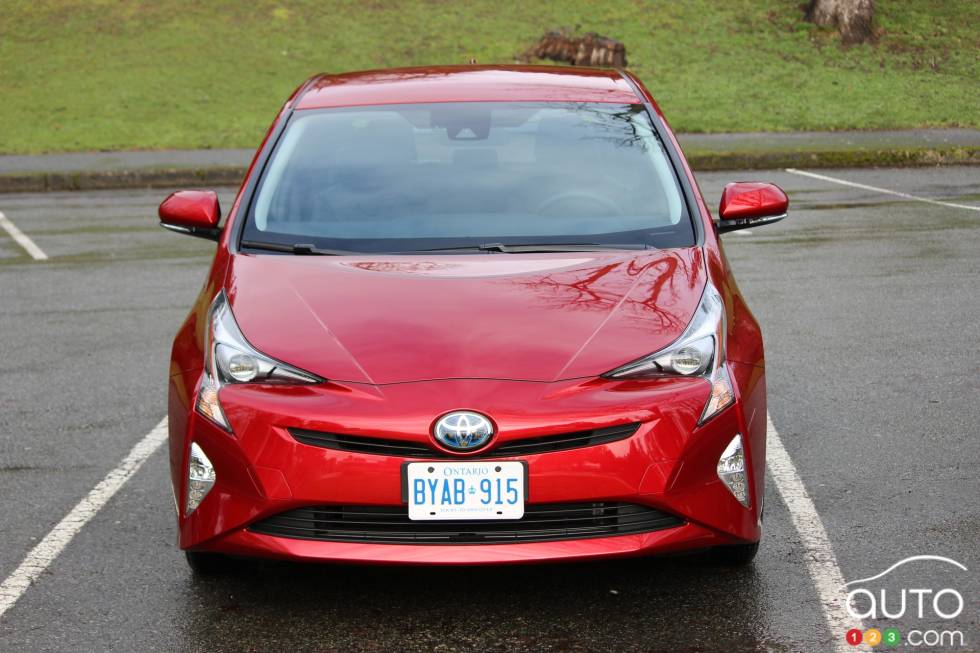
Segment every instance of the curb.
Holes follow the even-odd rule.
[[[955,165],[980,165],[980,147],[954,147],[895,150],[854,150],[807,152],[781,151],[759,152],[709,152],[693,150],[685,153],[689,164],[697,172],[776,169],[781,168],[834,168],[913,167]],[[109,190],[122,189],[171,189],[180,187],[227,186],[239,186],[246,172],[246,168],[233,166],[224,167],[156,169],[149,168],[111,171],[20,173],[0,174],[0,193]]]
[[[196,187],[211,186],[238,186],[246,173],[246,168],[236,167],[214,167],[203,169],[141,169],[110,171],[96,171],[65,173],[28,173],[0,174],[0,193],[75,191],[156,188]]]
[[[784,168],[862,168],[885,167],[914,167],[964,165],[980,165],[980,147],[951,147],[947,148],[896,149],[880,150],[852,150],[804,152],[784,151],[754,152],[733,152],[723,153],[692,150],[686,153],[690,166],[696,171],[756,170]]]

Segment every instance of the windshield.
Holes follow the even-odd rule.
[[[479,103],[474,102],[378,106],[295,112],[263,173],[242,237],[243,246],[278,245],[284,252],[297,245],[339,252],[402,252],[462,249],[501,245],[551,245],[657,248],[693,245],[695,237],[673,169],[642,105],[543,103]]]

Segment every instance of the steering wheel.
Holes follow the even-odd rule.
[[[546,214],[551,210],[558,206],[563,202],[575,200],[580,207],[582,202],[591,203],[616,215],[622,215],[622,211],[618,204],[606,197],[585,191],[576,190],[560,193],[548,198],[539,204],[536,210],[537,214]]]

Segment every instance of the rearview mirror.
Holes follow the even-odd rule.
[[[220,218],[220,208],[217,194],[213,191],[184,190],[175,192],[168,196],[160,205],[158,211],[161,226],[173,231],[213,240],[218,240],[220,233],[218,226]]]
[[[719,209],[720,220],[717,224],[718,232],[722,233],[776,222],[787,217],[788,205],[788,196],[775,184],[752,182],[736,182],[726,185],[722,194]]]

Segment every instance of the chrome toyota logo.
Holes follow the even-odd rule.
[[[461,451],[467,451],[477,449],[486,444],[493,435],[494,429],[488,418],[475,412],[465,411],[456,411],[448,414],[439,419],[434,426],[434,437],[443,445],[450,449]]]

